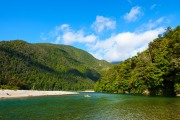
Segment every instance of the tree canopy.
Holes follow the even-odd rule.
[[[159,35],[159,38],[155,39],[154,41],[149,43],[149,47],[144,51],[142,53],[138,53],[138,55],[128,59],[124,61],[119,64],[114,66],[106,72],[105,72],[103,76],[100,80],[96,82],[95,89],[97,91],[103,92],[118,93],[136,93],[141,94],[160,95],[173,96],[179,93],[180,93],[180,37],[180,25],[173,30],[169,26],[166,30],[166,31],[163,35]]]
[[[75,48],[71,46],[62,45],[46,44],[31,44],[21,40],[15,40],[11,41],[4,41],[0,42],[0,88],[9,89],[25,89],[48,90],[78,90],[93,89],[95,81],[97,81],[101,76],[102,72],[111,66],[111,64],[105,61],[101,61],[96,59],[88,53],[82,50]]]

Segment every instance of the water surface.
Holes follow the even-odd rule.
[[[176,120],[180,119],[180,98],[176,97],[177,98],[157,97],[141,96],[129,95],[115,94],[93,93],[88,93],[92,97],[88,98],[83,97],[86,93],[81,93],[77,95],[53,96],[49,96],[25,98],[8,99],[0,100],[0,120],[52,120],[50,119],[57,120]]]

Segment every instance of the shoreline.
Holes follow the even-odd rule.
[[[78,92],[62,91],[46,91],[30,90],[0,90],[0,99],[13,98],[27,97],[42,96],[47,96],[62,95],[66,95],[75,94],[79,94]]]
[[[88,92],[86,93],[92,92],[96,92],[93,90],[87,90],[83,91],[79,91],[82,92]]]

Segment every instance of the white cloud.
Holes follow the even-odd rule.
[[[137,52],[141,52],[147,48],[148,47],[148,43],[150,42],[158,36],[158,34],[162,33],[165,30],[162,28],[158,28],[158,29],[146,31],[147,32],[137,33],[126,32],[124,33],[120,33],[109,38],[105,40],[101,41],[97,41],[96,44],[91,46],[91,53],[93,53],[93,55],[99,59],[104,59],[108,61],[119,61],[124,60],[137,54]]]
[[[115,33],[111,35],[111,37],[103,39],[101,39],[101,35],[98,34],[98,37],[96,34],[90,33],[85,32],[84,29],[75,30],[71,28],[69,24],[63,24],[59,26],[56,26],[54,30],[50,33],[49,38],[54,39],[53,43],[57,44],[61,43],[71,45],[76,45],[73,43],[79,43],[82,45],[86,46],[85,50],[91,53],[95,58],[106,60],[110,62],[115,61],[121,61],[133,56],[137,54],[137,52],[141,52],[147,48],[148,47],[148,43],[150,42],[163,32],[164,32],[164,28],[160,27],[160,26],[164,21],[165,23],[165,19],[166,18],[162,17],[154,21],[150,20],[149,21],[148,23],[142,25],[141,27],[145,28],[147,28],[142,31],[138,32],[126,32],[115,34]],[[110,19],[102,17],[103,16],[97,16],[96,22],[93,23],[93,27],[98,31],[96,32],[101,32],[106,29],[114,29],[115,27],[116,22],[114,20],[114,24]],[[43,32],[41,36],[44,36]]]
[[[91,43],[96,41],[97,38],[98,37],[93,34],[89,35],[86,36],[82,30],[78,30],[80,31],[75,32],[77,31],[71,31],[65,32],[62,36],[62,37],[64,44],[71,44],[76,42],[83,43]]]
[[[165,18],[163,17],[160,18],[154,21],[153,20],[149,20],[148,23],[146,23],[140,26],[136,31],[141,31],[150,30],[154,29],[159,26],[163,23],[165,22]]]
[[[152,10],[158,5],[154,4],[149,8]]]
[[[96,19],[96,21],[92,24],[92,28],[98,33],[100,33],[104,31],[105,30],[111,30],[116,28],[116,21],[113,20],[109,18],[101,16],[97,16]]]
[[[124,19],[128,21],[129,22],[133,22],[137,20],[137,18],[143,15],[143,12],[141,8],[142,7],[136,6],[132,8],[128,14],[127,12],[124,16]]]
[[[96,41],[97,38],[98,37],[93,34],[90,34],[86,35],[83,30],[78,30],[76,31],[70,28],[70,25],[66,24],[61,24],[63,25],[57,26],[55,27],[54,31],[51,32],[51,38],[52,36],[55,40],[55,42],[53,43],[57,44],[61,42],[61,43],[70,45],[71,44],[78,42],[79,43],[91,43]]]
[[[50,34],[52,37],[59,36],[59,35],[61,32],[65,32],[70,30],[70,25],[68,24],[61,24],[63,25],[57,26],[55,28]]]
[[[63,24],[58,27],[56,28],[61,30],[63,31],[66,31],[70,29],[70,25],[68,24]]]

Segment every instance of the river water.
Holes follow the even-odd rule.
[[[114,94],[94,93],[87,93],[91,96],[90,98],[84,97],[85,93],[81,93],[77,95],[53,96],[46,96],[26,98],[4,99],[0,99],[0,120],[180,120],[180,98],[178,97],[173,98],[169,97],[156,97],[142,96],[132,95]]]

